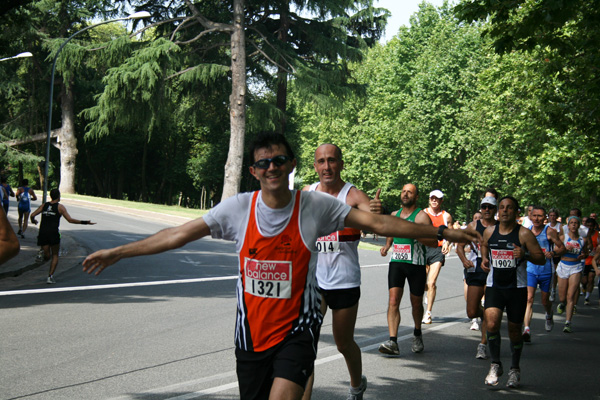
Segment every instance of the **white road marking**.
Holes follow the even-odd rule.
[[[219,380],[229,377],[235,377],[235,371],[230,371],[225,373],[215,375],[164,387],[158,388],[143,392],[144,395],[158,395],[167,393],[175,389],[180,390],[184,387],[208,382],[214,380]],[[165,400],[188,400],[200,398],[213,394],[237,388],[238,384],[237,379],[233,382],[170,398],[165,398]],[[457,320],[449,322],[443,322],[422,331],[423,335],[427,335],[431,332],[439,331],[450,327],[459,323],[463,323],[468,320],[464,316],[464,309],[452,314],[444,317],[447,318],[458,318]],[[387,333],[362,339],[356,343],[359,343],[362,353],[378,349],[380,340],[384,340],[388,337]],[[336,350],[336,354],[326,357],[318,358],[315,362],[315,366],[324,364],[344,358],[342,354],[338,353],[335,346],[319,347],[320,354],[329,350]],[[398,341],[412,340],[413,334],[411,333],[398,337]],[[132,397],[126,395],[111,400],[132,400]],[[371,342],[375,340],[376,344],[369,344],[362,346],[361,344],[367,342]]]
[[[147,282],[141,282],[117,284],[97,285],[81,286],[57,288],[38,289],[20,290],[6,291],[0,292],[0,296],[24,295],[29,294],[38,294],[64,292],[96,290],[137,287],[150,286],[167,285],[187,283],[208,282],[215,281],[232,280],[237,279],[237,275],[235,276],[229,276],[206,278],[187,279]]]
[[[237,276],[223,276],[225,277],[204,278],[149,282],[144,282],[121,284],[99,285],[44,289],[21,290],[0,292],[1,296],[63,292],[107,289],[161,285],[202,282],[219,281],[237,279]],[[228,371],[228,372],[211,376],[154,389],[144,392],[144,394],[159,394],[171,391],[175,389],[231,377],[235,377],[235,371]],[[186,400],[195,399],[237,388],[238,384],[237,379],[233,382],[178,396],[165,399],[168,400]],[[374,350],[379,347],[379,341],[383,340],[387,337],[387,333],[363,339],[358,342],[362,352],[366,352]],[[438,324],[423,331],[423,335],[448,328],[456,324],[464,322],[466,318],[461,318],[455,321]],[[341,359],[343,356],[341,352],[327,357],[319,358],[315,361],[315,366],[320,365]],[[445,317],[452,318],[464,317],[464,310],[461,310]],[[405,335],[398,337],[398,341],[411,340],[414,334],[410,333]],[[360,268],[386,267],[389,264],[374,264],[372,265],[364,265]],[[329,350],[335,349],[335,346],[328,346],[319,349],[319,354]],[[112,400],[123,400],[132,399],[129,395],[118,397]],[[367,342],[371,342],[375,339],[377,343],[361,346],[361,343]]]

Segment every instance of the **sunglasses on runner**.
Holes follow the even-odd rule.
[[[264,169],[268,169],[271,163],[272,163],[277,167],[279,167],[283,165],[287,162],[292,160],[290,156],[284,155],[279,155],[272,158],[268,158],[259,160],[252,165],[256,168]]]
[[[480,207],[482,210],[491,209],[489,210],[493,209],[497,208],[493,205],[488,204],[484,204]]]

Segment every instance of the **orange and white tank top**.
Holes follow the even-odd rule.
[[[431,220],[434,227],[438,227],[442,225],[448,226],[448,216],[449,214],[444,210],[443,209],[440,213],[434,214],[430,207],[429,207],[424,210],[429,216]],[[438,247],[442,246],[443,242],[443,240],[439,241],[438,242]]]
[[[278,234],[272,237],[262,236],[257,224],[256,207],[259,191],[253,194],[248,223],[239,257],[240,265],[240,277],[237,288],[238,304],[235,341],[238,348],[247,351],[262,352],[281,342],[287,335],[303,329],[308,326],[321,324],[321,317],[319,312],[320,300],[314,275],[310,270],[311,252],[302,239],[300,231],[300,210],[301,192],[297,191],[291,218],[285,228]]]
[[[361,275],[358,252],[358,245],[360,242],[360,230],[347,227],[344,229],[319,238],[316,243],[317,250],[319,253],[317,264],[317,278],[319,286],[324,290],[345,289],[359,287],[361,283]],[[344,186],[337,195],[337,199],[345,204],[349,190],[355,186],[347,181]],[[315,191],[319,184],[318,182],[310,186],[309,191]]]

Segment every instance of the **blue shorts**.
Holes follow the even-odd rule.
[[[527,272],[527,286],[535,288],[539,285],[541,291],[548,293],[550,289],[552,282],[553,274],[541,274],[539,275]]]

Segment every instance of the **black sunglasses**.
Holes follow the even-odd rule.
[[[283,165],[287,162],[292,160],[290,156],[284,155],[279,155],[272,158],[268,158],[259,160],[252,165],[256,168],[264,169],[268,169],[271,163],[272,163],[277,167],[279,167]]]
[[[494,205],[488,204],[485,204],[481,205],[481,207],[482,210],[489,209],[494,209],[495,207]]]

